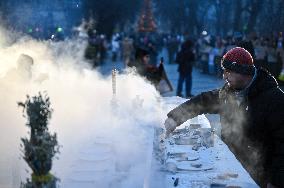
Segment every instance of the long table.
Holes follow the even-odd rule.
[[[210,187],[231,187],[254,188],[259,187],[257,185],[226,145],[217,135],[214,135],[214,147],[201,147],[196,151],[192,149],[193,145],[178,145],[174,143],[172,138],[166,139],[165,146],[166,160],[164,165],[166,170],[165,169],[164,175],[165,187],[169,188],[176,187],[184,188],[193,187],[203,187],[201,188]],[[202,129],[210,127],[210,123],[204,115],[201,115],[186,122],[177,128],[179,129],[183,129],[193,123],[201,124]],[[174,159],[171,159],[166,155],[172,153],[186,153],[190,156],[194,156],[199,159],[191,159],[194,161],[179,162]],[[167,99],[163,106],[169,110],[173,108],[184,101],[183,99],[171,97]],[[171,170],[173,164],[178,165],[178,168],[185,164],[186,170]],[[188,168],[188,164],[202,164],[202,168]]]

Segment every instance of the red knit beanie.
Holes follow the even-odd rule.
[[[248,51],[243,48],[239,47],[235,47],[227,52],[223,57],[221,62],[221,66],[224,68],[235,72],[238,73],[246,75],[253,75],[254,73],[255,67],[253,61],[253,59],[251,55]]]

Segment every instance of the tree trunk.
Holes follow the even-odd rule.
[[[236,6],[234,13],[234,18],[233,16],[234,23],[233,27],[234,31],[241,31],[241,29],[242,29],[240,25],[241,21],[240,16],[241,18],[242,12],[242,1],[240,0],[236,0],[235,3],[235,8]]]
[[[248,22],[247,31],[249,32],[253,32],[254,30],[255,24],[256,26],[257,17],[259,13],[261,10],[264,0],[253,0],[251,3],[251,7],[250,16]]]
[[[279,17],[279,19],[277,19],[277,31],[283,31],[284,17],[283,11],[282,11],[284,8],[284,1],[282,0],[281,0],[279,4],[278,11],[277,9],[277,14]]]
[[[189,32],[195,35],[198,33],[194,33],[194,32],[199,30],[198,25],[197,17],[196,13],[197,15],[198,1],[196,0],[193,0],[189,1],[189,21],[188,19],[189,27]]]

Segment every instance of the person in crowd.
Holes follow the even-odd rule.
[[[125,67],[127,67],[131,59],[131,57],[133,53],[134,50],[133,41],[131,38],[127,37],[126,36],[122,42],[122,50],[123,60]]]
[[[118,55],[119,56],[118,52],[119,53],[120,46],[118,37],[116,36],[115,35],[112,39],[111,44],[112,60],[114,62],[118,61],[117,60]]]
[[[129,63],[129,67],[134,67],[139,75],[145,77],[156,86],[158,84],[162,77],[163,71],[163,65],[161,64],[157,67],[150,64],[149,65],[150,59],[150,51],[145,48],[139,47],[136,49],[135,56],[135,60]]]
[[[177,54],[176,60],[174,61],[178,64],[178,68],[179,76],[177,90],[177,96],[183,97],[182,93],[184,80],[185,81],[186,91],[186,97],[188,98],[193,96],[191,92],[192,84],[192,68],[194,63],[195,57],[194,53],[193,52],[193,43],[191,40],[187,40],[181,45],[181,49]]]
[[[284,39],[282,39],[278,41],[277,50],[278,55],[281,69],[280,73],[278,77],[278,79],[280,83],[280,84],[283,88],[284,84],[284,52],[283,45],[284,41],[281,41]]]
[[[46,73],[42,72],[38,74],[34,74],[34,71],[33,71],[35,63],[34,64],[34,59],[30,55],[24,54],[20,54],[16,62],[16,67],[9,70],[5,75],[2,81],[5,81],[10,84],[14,83],[17,84],[21,83],[22,84],[28,83],[32,82],[40,84],[45,81],[49,79],[49,77],[48,73]]]
[[[98,51],[97,38],[95,30],[91,29],[88,29],[87,34],[88,32],[88,44],[85,50],[85,52],[84,57],[88,60],[89,60],[92,67],[95,67],[99,65],[97,55],[98,57]]]
[[[149,41],[147,44],[147,49],[149,50],[150,56],[150,61],[149,63],[154,66],[156,66],[158,53],[156,46],[153,41]]]
[[[226,41],[224,50],[222,55],[223,55],[230,50],[238,46],[235,45],[235,43],[232,37],[231,36],[227,36],[225,41]]]
[[[277,49],[277,45],[274,40],[270,40],[268,41],[267,52],[267,63],[265,67],[266,68],[269,70],[274,77],[277,77],[281,70],[281,67],[279,71],[278,68],[279,70],[278,65],[278,58]]]
[[[254,63],[256,67],[266,67],[267,63],[268,48],[267,47],[268,41],[263,39],[264,38],[259,38],[255,40],[254,48],[255,56],[254,61],[255,59],[255,63]]]
[[[208,66],[209,58],[209,53],[211,52],[212,48],[210,45],[210,36],[206,36],[202,42],[202,44],[200,48],[200,52],[201,56],[200,61],[202,69],[202,73],[207,74],[209,73],[209,64]]]
[[[174,36],[169,35],[168,38],[167,44],[168,56],[168,60],[169,64],[174,63],[174,58],[175,54],[178,50],[179,44],[179,42],[176,36],[172,35]]]
[[[34,64],[34,61],[32,57],[26,54],[20,54],[20,55],[17,60],[16,64],[17,64],[16,68],[14,68],[8,71],[5,76],[5,80],[12,82],[21,82],[25,83],[30,82],[33,76],[32,73],[32,68]]]
[[[204,92],[190,99],[169,112],[168,117],[165,122],[166,134],[168,135],[180,125],[189,119],[204,113],[220,114],[222,127],[221,134],[222,139],[247,171],[260,187],[274,188],[277,187],[284,187],[284,93],[279,87],[273,76],[267,71],[261,68],[254,67],[253,59],[250,53],[243,48],[235,47],[226,53],[223,57],[221,63],[224,71],[223,76],[225,82],[224,86],[220,89]]]
[[[214,58],[214,70],[216,74],[216,75],[218,78],[222,78],[222,73],[223,73],[220,63],[222,57],[225,49],[225,40],[224,40],[219,36],[217,36],[215,44],[215,49],[213,51],[215,55]]]

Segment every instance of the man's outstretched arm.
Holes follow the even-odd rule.
[[[189,119],[190,119],[198,115],[205,113],[210,113],[214,114],[219,113],[220,105],[219,94],[219,90],[211,90],[213,91],[204,92],[198,95],[183,103],[177,107],[172,110],[167,114],[168,118],[165,122],[165,127],[167,131],[168,134],[173,131],[176,127],[180,125]]]

